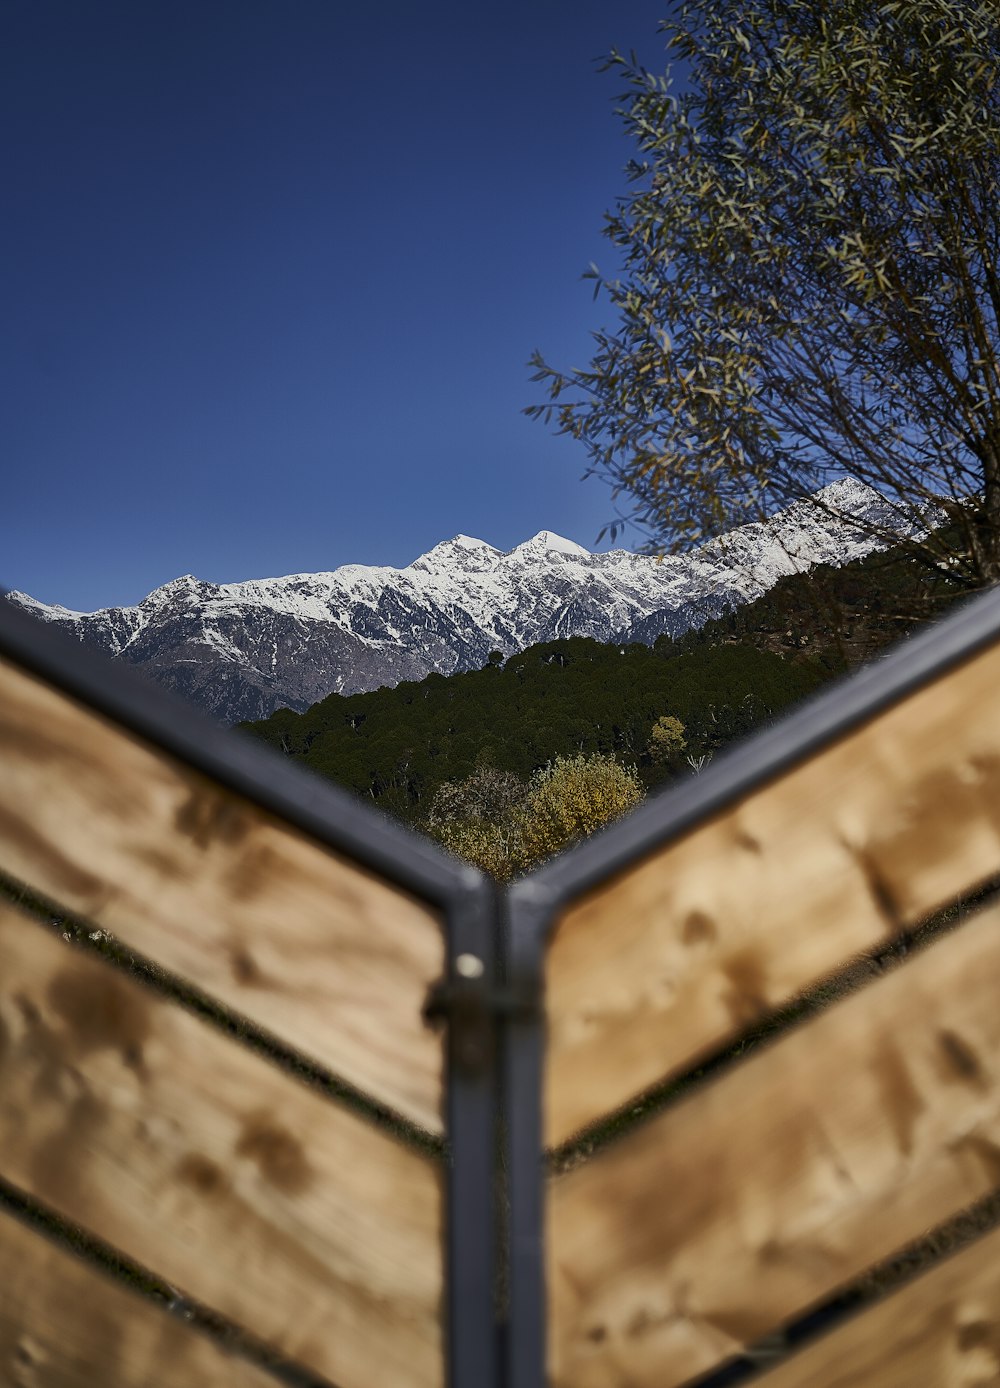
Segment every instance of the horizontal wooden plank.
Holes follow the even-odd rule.
[[[426,990],[444,969],[444,937],[434,911],[121,731],[33,678],[0,661],[0,867],[103,927],[157,963],[180,974],[321,1062],[355,1086],[431,1131],[441,1131],[442,1045],[420,1020]]]
[[[798,1354],[759,1381],[759,1388],[969,1388],[1000,1383],[1000,1230],[985,1237],[884,1301]]]
[[[559,922],[547,962],[548,1034],[545,1140],[554,1145],[696,1058],[839,966],[1000,872],[1000,648],[988,650],[717,817],[568,907]]]
[[[183,1322],[6,1215],[0,1215],[0,1382],[11,1388],[153,1388],[276,1388],[277,1381],[244,1359],[233,1356]]]
[[[652,1120],[551,1184],[547,1214],[553,1384],[560,1388],[670,1388],[726,1359],[997,1186],[1000,1181],[1000,1014],[995,989],[1000,970],[1000,909],[992,908],[906,963]]]
[[[63,943],[56,933],[5,906],[0,911],[0,1175],[156,1272],[192,1298],[213,1307],[345,1388],[368,1388],[378,1383],[424,1388],[441,1383],[442,1199],[440,1163],[399,1142],[101,960]]]

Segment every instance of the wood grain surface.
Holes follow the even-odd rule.
[[[361,1090],[433,1132],[441,1131],[442,1044],[420,1020],[426,989],[444,970],[444,940],[440,922],[431,909],[136,740],[28,675],[0,661],[0,868],[97,923],[140,952],[273,1032]]]
[[[63,942],[56,933],[5,906],[0,909],[0,1175],[146,1266],[189,1296],[225,1314],[344,1388],[368,1388],[381,1383],[416,1388],[441,1384],[442,1202],[440,1164],[381,1131],[101,960]]]
[[[985,1388],[1000,1382],[1000,1231],[995,1231],[871,1309],[859,1315],[756,1382],[760,1388]]]
[[[1000,975],[1000,908],[991,908],[900,967],[754,1056],[552,1183],[547,1204],[552,1384],[563,1388],[671,1388],[738,1352],[1000,1184],[1000,1016],[995,982]]]
[[[867,948],[875,947],[1000,871],[1000,652],[1000,647],[980,655],[698,829],[568,907],[557,926],[547,965],[549,1044],[546,1093],[546,1141],[555,1145],[712,1048]]]
[[[0,1382],[7,1388],[169,1388],[277,1388],[277,1380],[245,1360],[229,1354],[200,1333],[5,1214],[0,1214]]]

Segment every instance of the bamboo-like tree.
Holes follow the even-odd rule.
[[[616,311],[617,328],[595,334],[596,350],[588,368],[564,372],[532,358],[549,399],[528,409],[586,444],[590,470],[610,481],[622,514],[646,529],[653,548],[683,548],[852,474],[885,498],[864,523],[882,538],[909,524],[913,556],[970,588],[1000,580],[1000,3],[987,0],[679,0],[662,26],[681,81],[655,75],[616,51],[607,61],[628,79],[621,113],[639,151],[630,166],[630,190],[606,220],[606,233],[620,254],[621,272],[614,280],[589,271]]]

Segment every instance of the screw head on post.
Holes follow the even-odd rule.
[[[468,979],[475,979],[483,976],[485,969],[483,961],[476,955],[469,953],[462,953],[455,958],[454,965],[456,973],[461,977]]]

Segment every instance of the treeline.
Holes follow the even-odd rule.
[[[676,643],[663,636],[654,645],[610,646],[585,638],[542,643],[504,661],[496,654],[485,669],[446,677],[433,673],[423,680],[349,696],[332,695],[301,715],[282,709],[265,721],[244,725],[250,732],[405,821],[424,822],[440,786],[464,780],[485,765],[511,774],[525,782],[554,759],[602,754],[634,768],[645,790],[710,757],[721,747],[743,736],[816,688],[826,673],[812,661],[793,662],[746,644],[709,644],[693,635]],[[654,724],[669,715],[683,726],[683,746],[666,759],[649,750]]]

